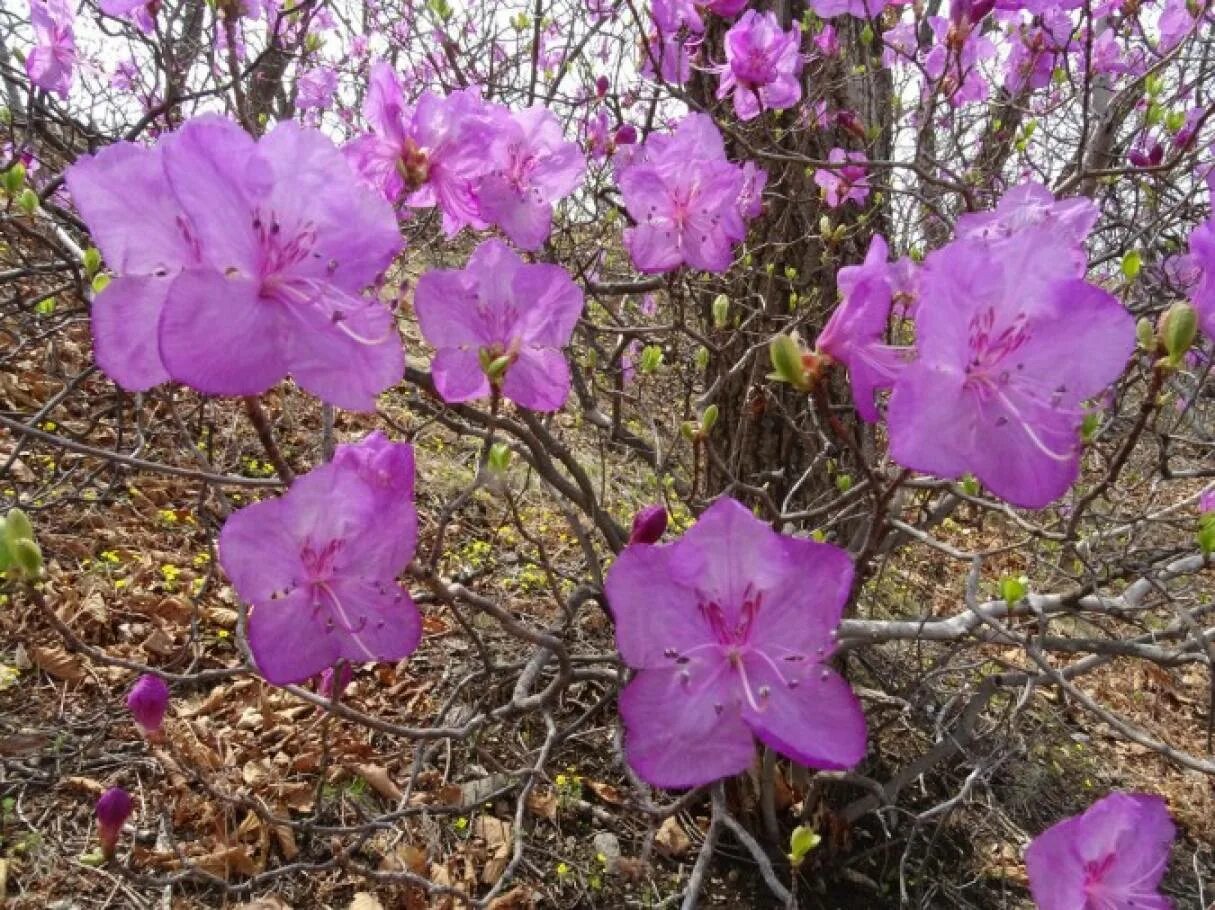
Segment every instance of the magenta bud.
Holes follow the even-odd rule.
[[[637,133],[635,128],[630,124],[625,123],[618,128],[614,137],[614,141],[616,145],[631,145],[635,143],[637,139]]]
[[[664,505],[658,504],[641,509],[634,518],[632,529],[628,544],[654,544],[661,538],[666,529],[668,522],[668,515]]]
[[[1152,166],[1157,166],[1162,163],[1164,155],[1164,147],[1159,143],[1154,143],[1149,153],[1149,161]]]
[[[1142,151],[1138,149],[1133,149],[1128,152],[1128,160],[1131,165],[1138,168],[1150,167],[1150,161],[1147,155]]]
[[[337,686],[336,691],[334,686],[335,674],[332,666],[322,671],[319,678],[318,693],[323,697],[331,700],[340,697],[352,680],[352,669],[349,663],[343,662],[337,677]]]
[[[607,95],[610,85],[609,81],[606,76],[601,75],[596,80],[596,96],[602,98]]]
[[[98,831],[103,853],[106,859],[112,859],[123,827],[133,810],[133,803],[128,793],[120,787],[115,787],[104,792],[98,800],[96,806],[96,815],[98,826]]]
[[[160,677],[150,674],[143,674],[136,682],[127,696],[126,703],[135,723],[146,736],[154,736],[160,732],[169,702],[170,694],[168,686]]]

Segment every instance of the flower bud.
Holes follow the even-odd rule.
[[[668,515],[664,506],[659,503],[642,509],[635,515],[628,543],[633,544],[654,544],[661,538],[667,527],[668,521]]]
[[[711,431],[719,416],[719,407],[715,404],[711,404],[703,411],[700,430],[703,435],[707,435]]]
[[[106,859],[113,859],[122,829],[133,810],[133,803],[128,793],[120,787],[115,787],[104,792],[98,800],[96,806],[96,814],[98,825],[98,832],[103,854]]]
[[[1152,166],[1147,154],[1141,150],[1137,149],[1132,149],[1127,153],[1127,157],[1130,164],[1137,168],[1146,168]]]
[[[501,475],[505,473],[509,466],[512,454],[509,446],[503,443],[494,443],[490,448],[487,458],[487,467],[494,474]]]
[[[712,320],[714,328],[721,329],[725,328],[728,323],[729,311],[729,298],[724,294],[718,294],[714,299],[711,306]]]
[[[1171,365],[1179,365],[1182,359],[1191,346],[1197,335],[1197,315],[1193,306],[1186,302],[1176,302],[1161,317],[1159,328],[1159,335],[1161,343],[1170,360]]]
[[[1019,577],[1004,576],[1000,582],[1000,591],[1002,599],[1010,606],[1021,601],[1028,593],[1029,578],[1023,575]]]
[[[87,277],[91,280],[98,271],[102,263],[102,258],[99,250],[94,247],[87,247],[82,254],[82,262]]]
[[[610,85],[609,81],[606,76],[601,75],[596,80],[596,96],[602,98],[607,95]]]
[[[1139,345],[1145,350],[1150,352],[1156,349],[1156,335],[1155,330],[1151,322],[1148,318],[1144,317],[1139,319],[1136,325],[1136,334]]]
[[[800,347],[795,339],[788,335],[780,334],[770,344],[769,353],[775,371],[768,377],[777,381],[789,383],[799,390],[809,390],[809,383]]]
[[[32,525],[27,515],[21,509],[13,508],[7,514],[4,524],[4,534],[10,544],[21,539],[34,540],[34,533]]]
[[[17,569],[27,578],[32,580],[42,576],[43,558],[40,548],[34,541],[27,538],[23,538],[18,540],[9,542],[9,556],[13,565]]]
[[[332,667],[327,668],[321,672],[319,679],[318,692],[322,697],[332,700],[339,698],[352,680],[352,670],[349,662],[343,661],[340,666],[340,671],[336,674]]]
[[[127,695],[126,704],[137,727],[149,738],[155,738],[159,736],[169,702],[170,694],[168,686],[160,677],[150,674],[142,674]]]
[[[625,123],[620,126],[615,132],[613,140],[617,146],[624,145],[631,145],[637,142],[637,131],[631,124]]]
[[[27,188],[21,192],[17,198],[17,204],[20,210],[28,216],[32,216],[37,210],[39,206],[38,195],[32,190]]]
[[[13,196],[17,195],[24,185],[26,174],[25,166],[20,162],[18,162],[3,173],[3,185],[5,190],[8,195]]]

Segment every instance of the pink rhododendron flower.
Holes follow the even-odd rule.
[[[924,71],[935,84],[925,87],[926,91],[937,90],[955,107],[968,103],[985,100],[989,93],[989,86],[981,64],[997,56],[997,48],[991,40],[965,22],[960,25],[940,17],[929,17],[929,24],[938,42],[924,58]]]
[[[133,23],[142,33],[149,34],[155,30],[155,11],[159,6],[159,0],[101,0],[99,5],[102,12],[110,16],[127,19]]]
[[[1198,506],[1200,513],[1206,513],[1215,512],[1215,488],[1204,491],[1199,497]]]
[[[95,809],[98,827],[98,834],[104,858],[110,859],[114,857],[123,827],[133,811],[133,803],[129,794],[119,786],[106,790],[98,799]]]
[[[335,674],[334,667],[327,668],[320,673],[317,689],[318,693],[324,698],[331,699],[339,698],[352,681],[353,673],[350,663],[343,661],[341,665],[340,672]]]
[[[454,403],[488,397],[496,384],[504,396],[524,407],[539,411],[556,411],[565,403],[570,383],[569,368],[561,349],[568,343],[583,307],[583,295],[563,267],[546,263],[528,264],[500,240],[490,239],[477,247],[464,270],[430,270],[419,279],[415,297],[415,309],[423,337],[438,350],[431,367],[436,389],[446,402]]]
[[[887,6],[891,5],[891,0],[811,0],[810,5],[815,14],[821,18],[828,19],[847,14],[860,18],[876,18]]]
[[[302,388],[339,407],[372,411],[378,394],[402,378],[403,356],[393,317],[383,304],[360,294],[393,260],[402,243],[391,207],[359,185],[339,152],[322,133],[285,122],[257,141],[228,119],[210,115],[193,119],[149,148],[121,142],[78,160],[67,172],[67,186],[106,261],[118,275],[93,302],[92,321],[96,359],[101,368],[124,388],[141,391],[171,379],[215,395],[258,395],[291,374]]]
[[[413,652],[421,636],[421,618],[408,593],[396,580],[414,556],[417,536],[417,517],[414,505],[414,457],[409,443],[392,443],[376,431],[357,444],[340,445],[332,461],[297,479],[284,496],[254,503],[229,516],[219,537],[219,558],[238,595],[253,607],[248,622],[248,642],[260,673],[274,685],[302,682],[343,660],[358,663],[399,660]]]
[[[477,184],[475,190],[480,216],[485,220],[498,226],[521,250],[539,249],[548,239],[553,215],[553,203],[571,193],[580,182],[585,169],[585,162],[576,145],[565,140],[560,123],[550,111],[540,105],[513,113],[503,112],[495,119],[496,131],[488,152],[490,170]]]
[[[835,648],[835,631],[849,594],[854,569],[846,552],[832,545],[776,534],[738,501],[724,497],[713,504],[682,537],[670,545],[632,545],[624,549],[609,571],[605,586],[621,656],[636,673],[620,695],[620,710],[625,729],[625,756],[639,776],[656,787],[693,787],[742,772],[753,763],[755,738],[805,766],[834,769],[849,768],[862,759],[866,749],[866,725],[859,703],[846,682],[824,663]]]
[[[782,30],[774,13],[749,10],[726,32],[725,41],[726,66],[720,68],[720,81],[716,96],[720,99],[732,94],[735,112],[742,121],[752,120],[764,109],[786,109],[796,104],[801,97],[800,74],[804,63],[799,51],[801,33],[796,25],[787,32]]]
[[[1042,508],[1063,494],[1078,476],[1084,401],[1100,394],[1121,373],[1135,346],[1135,321],[1112,294],[1059,270],[1048,257],[1041,274],[1034,274],[1037,255],[1060,243],[1056,225],[1023,229],[997,244],[962,238],[930,254],[920,273],[921,304],[916,312],[917,360],[904,369],[894,386],[888,409],[891,456],[903,466],[954,479],[971,472],[995,493],[1018,507]]]
[[[661,504],[656,504],[638,511],[634,517],[628,544],[656,544],[667,528],[668,520],[668,514],[665,507]]]
[[[694,0],[697,4],[723,18],[732,19],[745,9],[750,0],[707,0]]]
[[[1157,890],[1166,870],[1176,830],[1163,799],[1155,795],[1115,793],[1100,799],[1084,812],[1057,823],[1033,839],[1026,852],[1026,863],[1032,895],[1040,910],[1172,910],[1174,903]]]
[[[300,76],[297,82],[297,90],[296,107],[300,110],[323,109],[329,106],[337,89],[337,72],[329,67],[318,67],[309,70]]]
[[[704,24],[692,0],[653,0],[651,7],[651,29],[641,50],[641,74],[650,79],[660,78],[666,82],[682,86],[691,76],[691,59],[697,48],[704,29]]]
[[[836,281],[842,299],[816,341],[817,350],[844,364],[848,368],[855,407],[864,420],[875,423],[879,417],[874,401],[875,392],[890,387],[910,358],[911,349],[889,346],[885,339],[893,298],[893,285],[886,241],[881,235],[874,235],[863,265],[840,268]]]
[[[25,63],[26,73],[33,84],[46,91],[54,93],[66,100],[73,80],[73,70],[77,59],[74,35],[74,12],[66,0],[30,0],[30,19],[35,38],[35,47],[26,55]]]
[[[414,208],[440,207],[445,234],[452,236],[468,225],[480,230],[487,226],[480,214],[475,193],[476,183],[488,170],[487,151],[495,132],[489,107],[481,98],[479,88],[471,87],[444,97],[425,91],[414,106],[407,105],[397,77],[389,65],[381,62],[373,65],[363,113],[373,131],[352,141],[343,150],[358,173],[393,203],[402,199]]]
[[[814,181],[821,189],[827,205],[833,209],[849,201],[862,205],[869,196],[869,186],[866,179],[867,173],[864,163],[868,160],[862,152],[849,151],[836,147],[829,152],[827,161],[839,166],[832,168],[817,168],[814,175]],[[844,162],[855,162],[848,165]]]
[[[707,114],[688,114],[671,134],[652,134],[617,176],[625,206],[636,224],[624,231],[624,242],[636,267],[642,272],[655,273],[670,271],[682,264],[712,272],[727,271],[732,261],[732,247],[746,236],[746,226],[739,204],[747,187],[743,168],[728,161],[720,133]],[[747,200],[747,211],[755,210]],[[753,185],[749,196],[756,198]]]
[[[166,683],[158,676],[151,674],[142,674],[127,695],[126,704],[138,728],[147,736],[155,736],[160,732],[169,702],[170,692]]]
[[[1201,224],[1192,231],[1189,238],[1190,269],[1192,273],[1191,282],[1193,286],[1191,301],[1197,313],[1200,327],[1209,339],[1215,341],[1215,218],[1211,218]]]

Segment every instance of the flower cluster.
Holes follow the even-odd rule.
[[[831,167],[819,168],[815,170],[814,181],[821,189],[823,198],[829,207],[836,208],[850,201],[862,206],[869,195],[869,186],[866,179],[867,173],[865,166],[867,159],[864,153],[836,147],[830,150],[827,159]]]
[[[550,111],[540,105],[515,112],[483,100],[476,86],[444,96],[424,91],[413,106],[406,103],[400,83],[388,63],[373,66],[364,112],[372,131],[346,145],[346,155],[359,174],[391,201],[415,208],[439,207],[448,237],[468,226],[478,230],[497,225],[518,247],[532,251],[542,246],[550,234],[554,203],[570,194],[581,181],[586,164],[576,144],[565,140],[561,125]]]
[[[338,407],[374,410],[376,395],[402,378],[403,355],[393,316],[383,304],[361,294],[393,261],[402,243],[390,205],[358,185],[339,151],[318,131],[283,122],[258,141],[228,119],[209,115],[195,118],[149,147],[120,142],[79,160],[67,171],[67,187],[115,277],[94,301],[91,320],[97,364],[126,390],[144,390],[172,379],[209,394],[247,396],[261,394],[290,374],[302,388]]]
[[[794,106],[801,97],[800,75],[804,61],[799,51],[801,32],[796,25],[787,32],[782,30],[774,13],[749,10],[727,31],[725,38],[726,64],[720,68],[720,81],[716,97],[723,98],[732,95],[735,113],[743,121],[754,119],[763,109],[781,110]]]
[[[722,136],[708,115],[688,114],[670,134],[653,134],[619,170],[618,181],[626,209],[635,224],[624,231],[624,242],[636,267],[643,272],[660,273],[674,270],[683,264],[711,272],[723,272],[731,266],[733,246],[746,236],[746,221],[759,213],[759,193],[767,176],[757,169],[748,170],[727,160]]]
[[[1086,264],[1083,243],[1096,218],[1096,208],[1086,199],[1055,200],[1046,188],[1030,182],[1007,193],[993,212],[961,217],[955,241],[930,254],[916,278],[915,342],[914,351],[888,346],[884,336],[898,277],[885,263],[885,241],[875,241],[862,267],[841,270],[839,281],[844,300],[818,340],[820,350],[849,366],[857,408],[866,420],[875,420],[874,391],[892,387],[888,417],[891,456],[903,466],[953,479],[971,473],[1008,502],[1027,508],[1041,508],[1062,495],[1078,475],[1084,402],[1099,395],[1122,371],[1135,346],[1134,320],[1110,293],[1083,280]]]
[[[561,349],[568,343],[583,307],[583,294],[560,265],[526,263],[503,242],[492,239],[480,244],[463,270],[430,270],[419,279],[414,306],[424,338],[438,350],[431,367],[436,389],[446,402],[455,403],[488,397],[494,389],[521,406],[540,411],[555,411],[565,403],[570,383],[569,368]]]
[[[637,541],[622,550],[604,585],[616,628],[617,648],[635,674],[619,696],[627,760],[642,778],[657,787],[693,787],[747,770],[754,758],[754,737],[805,766],[833,769],[852,767],[866,751],[866,725],[859,703],[846,682],[826,663],[835,646],[835,630],[850,592],[854,569],[846,552],[834,546],[777,534],[734,499],[716,501],[680,539],[666,546]]]
[[[422,620],[407,591],[395,580],[413,558],[417,537],[417,517],[414,505],[414,458],[409,443],[392,443],[377,431],[359,443],[339,446],[333,460],[296,480],[286,495],[244,507],[228,518],[219,537],[219,559],[239,596],[253,606],[248,622],[248,642],[259,670],[270,683],[282,685],[304,681],[343,660],[357,663],[398,660],[412,653],[420,639]]]

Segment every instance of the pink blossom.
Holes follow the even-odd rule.
[[[103,856],[107,859],[113,859],[124,826],[133,811],[133,804],[130,795],[121,787],[113,787],[105,791],[98,799],[95,809],[98,827],[98,835],[102,848]]]
[[[1114,793],[1094,803],[1084,813],[1062,820],[1033,839],[1025,854],[1032,895],[1040,910],[1080,910],[1086,908],[1105,910],[1170,910],[1174,904],[1157,890],[1167,868],[1170,849],[1176,833],[1164,800],[1155,795]]]
[[[720,69],[720,81],[716,96],[720,99],[732,95],[735,113],[743,122],[755,118],[764,109],[786,109],[796,104],[801,96],[800,75],[804,61],[799,52],[801,33],[796,26],[787,32],[781,29],[775,14],[748,10],[727,32],[725,38],[726,65]]]
[[[357,444],[340,445],[332,461],[297,479],[284,496],[259,501],[232,514],[219,535],[219,560],[239,596],[253,607],[248,622],[248,642],[260,673],[274,685],[302,682],[343,660],[360,663],[398,660],[412,653],[421,638],[421,620],[408,592],[395,581],[413,557],[417,536],[417,518],[414,506],[414,457],[409,443],[392,443],[376,431]]]
[[[35,39],[35,46],[27,55],[25,61],[26,72],[32,83],[46,91],[54,93],[66,100],[73,81],[73,71],[77,58],[74,36],[74,12],[66,0],[30,0],[30,17]]]
[[[707,509],[691,529],[672,544],[633,543],[621,551],[604,584],[621,656],[635,674],[620,695],[626,758],[642,779],[661,788],[690,788],[745,771],[754,762],[754,738],[803,765],[837,770],[854,766],[866,753],[866,725],[859,703],[846,682],[825,663],[835,647],[835,630],[849,595],[854,570],[846,552],[832,545],[776,534],[738,501],[723,497]]]
[[[431,368],[436,388],[443,400],[454,403],[489,397],[494,387],[517,404],[536,411],[556,411],[565,403],[570,383],[569,368],[562,350],[568,343],[583,307],[583,295],[563,267],[545,263],[527,264],[500,240],[490,239],[477,247],[464,270],[430,270],[419,279],[415,299],[415,309],[423,336],[437,351]]]
[[[743,239],[747,230],[738,205],[746,185],[743,169],[727,160],[721,134],[706,114],[688,114],[671,134],[652,134],[624,168],[620,169],[618,180],[626,208],[636,225],[625,230],[624,241],[635,266],[644,273],[669,272],[682,264],[712,272],[726,271],[732,262],[732,246]]]
[[[131,713],[135,723],[146,736],[154,736],[160,732],[169,701],[170,693],[167,684],[158,676],[151,674],[142,674],[127,695],[126,704]]]
[[[869,196],[869,186],[866,179],[867,173],[864,164],[868,161],[863,152],[849,151],[836,147],[829,152],[827,161],[838,167],[816,169],[813,180],[821,189],[827,205],[832,208],[839,207],[850,200],[861,206]]]
[[[67,172],[67,186],[105,259],[117,275],[97,297],[91,309],[96,361],[108,375],[128,390],[143,390],[171,379],[214,395],[259,395],[291,374],[300,386],[338,407],[372,411],[377,394],[401,379],[404,360],[393,316],[383,304],[360,294],[393,260],[402,243],[390,206],[358,185],[338,150],[321,133],[285,122],[257,141],[228,119],[211,115],[195,118],[150,148],[121,142],[78,160]]]
[[[329,106],[337,89],[337,72],[329,67],[318,67],[309,70],[300,76],[297,82],[297,90],[296,107],[300,110],[323,109]]]

